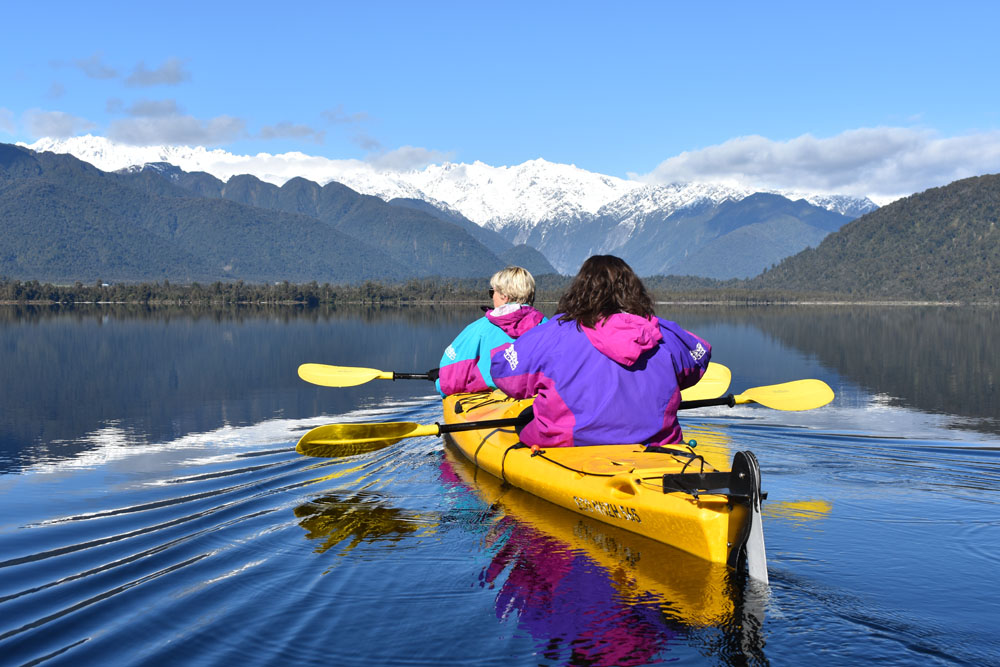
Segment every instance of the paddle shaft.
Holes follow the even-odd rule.
[[[445,433],[493,428],[498,428],[506,426],[525,426],[533,417],[533,411],[529,408],[516,417],[451,424],[438,424],[440,434]],[[724,405],[732,407],[736,404],[736,398],[733,394],[713,399],[705,399],[686,401],[681,402],[678,409],[681,410]]]
[[[527,424],[534,415],[530,408],[517,417],[466,423],[462,424],[449,424],[439,425],[440,433],[474,430],[496,427],[509,426],[522,426]],[[758,402],[744,394],[738,396],[731,394],[717,398],[682,401],[678,406],[678,410],[684,410],[715,406],[724,406],[733,407],[738,404]]]
[[[520,429],[533,418],[533,410],[529,407],[515,417],[464,423],[423,425],[409,422],[396,422],[369,424],[336,424],[317,427],[302,436],[295,449],[301,453],[314,456],[328,456],[324,453],[317,453],[309,447],[345,444],[372,443],[382,441],[387,445],[409,437],[430,436],[453,432],[493,429],[510,426]],[[772,409],[795,411],[813,409],[827,404],[833,400],[834,392],[821,380],[799,380],[782,384],[751,388],[738,395],[730,394],[719,398],[695,399],[680,402],[677,409],[682,410],[712,406],[734,406],[738,404],[756,403]]]
[[[683,401],[678,405],[678,410],[683,410],[714,406],[723,406],[734,407],[736,403],[736,398],[732,393],[728,395],[716,398],[693,400]]]
[[[430,372],[424,373],[404,373],[392,371],[392,380],[403,379],[413,379],[432,380]]]
[[[525,426],[532,417],[531,411],[526,411],[517,417],[506,418],[473,422],[450,424],[437,424],[440,434],[464,431],[479,430],[489,428],[498,428],[506,426]]]

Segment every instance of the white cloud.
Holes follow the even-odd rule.
[[[182,112],[176,101],[171,99],[159,100],[147,100],[143,99],[135,102],[127,109],[127,113],[132,116],[139,117],[152,117],[175,116]]]
[[[354,144],[366,151],[376,153],[380,153],[383,151],[383,147],[380,141],[374,137],[362,131],[357,131],[352,135],[351,140]]]
[[[367,157],[366,161],[378,169],[397,171],[405,171],[423,168],[431,164],[448,161],[451,157],[446,153],[413,146],[404,146],[391,151],[374,154]]]
[[[14,134],[16,130],[14,120],[14,116],[13,112],[5,108],[0,107],[0,131],[10,134]]]
[[[381,154],[384,149],[382,143],[368,132],[361,127],[371,119],[367,111],[349,113],[344,110],[343,105],[338,105],[334,108],[325,110],[320,114],[326,122],[332,125],[342,125],[353,127],[353,132],[350,138],[351,142],[368,152]]]
[[[961,178],[1000,171],[1000,130],[954,137],[942,137],[930,130],[907,128],[880,127],[851,130],[829,138],[821,138],[805,135],[786,141],[775,141],[759,136],[740,137],[703,149],[685,152],[664,161],[648,174],[629,176],[647,182],[665,184],[679,182],[718,182],[751,188],[867,196],[880,204],[932,187],[944,185]]]
[[[58,99],[64,96],[66,92],[65,86],[59,82],[53,82],[50,87],[48,92],[45,94],[48,99],[54,100]]]
[[[132,73],[125,81],[126,85],[133,86],[176,85],[191,78],[190,73],[185,70],[180,59],[174,57],[168,59],[158,68],[151,70],[147,69],[144,62],[140,62]]]
[[[166,116],[149,116],[115,120],[109,126],[108,137],[115,141],[133,145],[154,145],[169,144],[214,146],[235,140],[245,135],[245,120],[224,115],[206,120],[201,120],[190,116],[168,115]]]
[[[96,79],[107,79],[116,78],[118,74],[117,70],[107,65],[103,61],[103,54],[99,52],[95,52],[90,58],[74,60],[74,64],[83,71],[86,76]]]
[[[337,107],[323,111],[321,114],[326,121],[332,124],[353,124],[363,122],[369,120],[369,115],[365,112],[348,113],[343,110],[343,105],[338,105]]]
[[[301,138],[308,139],[318,144],[322,144],[325,137],[325,132],[303,124],[296,124],[289,122],[280,122],[274,125],[262,127],[259,133],[260,138],[264,139],[291,138]]]
[[[30,109],[23,114],[23,120],[28,132],[36,138],[49,137],[66,138],[96,127],[94,123],[86,119],[67,113],[59,111],[48,111],[37,109]]]

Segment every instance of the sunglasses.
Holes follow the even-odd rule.
[[[494,297],[495,291],[492,287],[488,291],[489,297],[492,298]]]

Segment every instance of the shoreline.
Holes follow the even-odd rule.
[[[90,306],[137,306],[160,307],[298,307],[310,309],[326,306],[457,306],[471,306],[482,305],[482,300],[396,300],[392,299],[376,300],[355,300],[349,299],[313,304],[293,300],[273,301],[226,301],[220,300],[198,301],[150,300],[102,301],[74,301],[32,300],[24,301],[0,300],[0,306],[63,307]],[[779,301],[766,299],[756,300],[736,300],[732,299],[710,300],[661,300],[655,299],[654,305],[695,306],[785,307],[795,306],[936,307],[1000,307],[1000,302],[976,301],[868,300],[799,300]],[[538,299],[535,304],[556,304],[558,300]]]

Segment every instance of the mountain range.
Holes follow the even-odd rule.
[[[647,208],[648,195],[637,188],[592,212],[575,210],[573,226],[551,220],[492,228],[477,223],[452,206],[415,197],[384,199],[357,192],[340,183],[291,178],[279,186],[252,175],[235,175],[224,181],[206,172],[190,172],[168,163],[149,163],[110,173],[69,155],[0,144],[0,278],[59,282],[168,280],[179,283],[210,281],[358,283],[365,280],[402,281],[415,277],[482,278],[505,264],[522,264],[549,283],[564,281],[533,245],[548,249],[562,262],[596,249],[613,248],[649,277],[657,266],[681,267],[677,275],[650,277],[656,289],[786,290],[845,294],[860,298],[996,302],[1000,297],[1000,174],[969,178],[903,198],[844,224],[846,214],[772,193],[752,193],[738,198],[706,195],[691,198],[692,188],[660,189],[659,196],[684,202]],[[696,270],[716,265],[734,273],[749,273],[763,254],[790,254],[747,280],[694,277]],[[794,252],[793,231],[812,236],[815,245]]]
[[[167,165],[154,165],[121,173],[108,173],[69,155],[35,152],[21,147],[0,143],[0,276],[67,282],[98,279],[121,281],[171,280],[177,282],[228,280],[352,283],[370,279],[395,280],[426,276],[471,277],[487,275],[511,262],[503,256],[508,253],[537,273],[554,272],[538,251],[507,245],[490,249],[441,215],[390,204],[333,182],[323,186],[295,178],[279,187],[250,176],[231,178],[227,184],[205,173],[190,174]]]
[[[613,253],[624,257],[641,275],[684,274],[722,279],[751,277],[804,248],[816,246],[826,235],[853,219],[876,208],[870,200],[838,196],[753,191],[717,184],[691,183],[660,186],[593,173],[573,166],[534,160],[512,167],[494,167],[481,163],[432,165],[418,171],[381,171],[359,161],[335,161],[298,154],[242,156],[202,148],[125,146],[100,137],[85,136],[61,141],[41,140],[29,148],[71,154],[103,169],[131,172],[157,168],[179,185],[204,196],[224,198],[250,205],[271,202],[281,209],[316,216],[316,211],[292,208],[269,196],[258,199],[238,194],[248,178],[258,179],[251,190],[264,190],[266,184],[285,186],[311,178],[316,188],[338,183],[366,195],[373,195],[397,207],[413,209],[458,226],[499,255],[518,245],[521,256],[536,248],[561,273],[570,274],[592,253]],[[202,190],[196,182],[211,174],[220,182]]]

